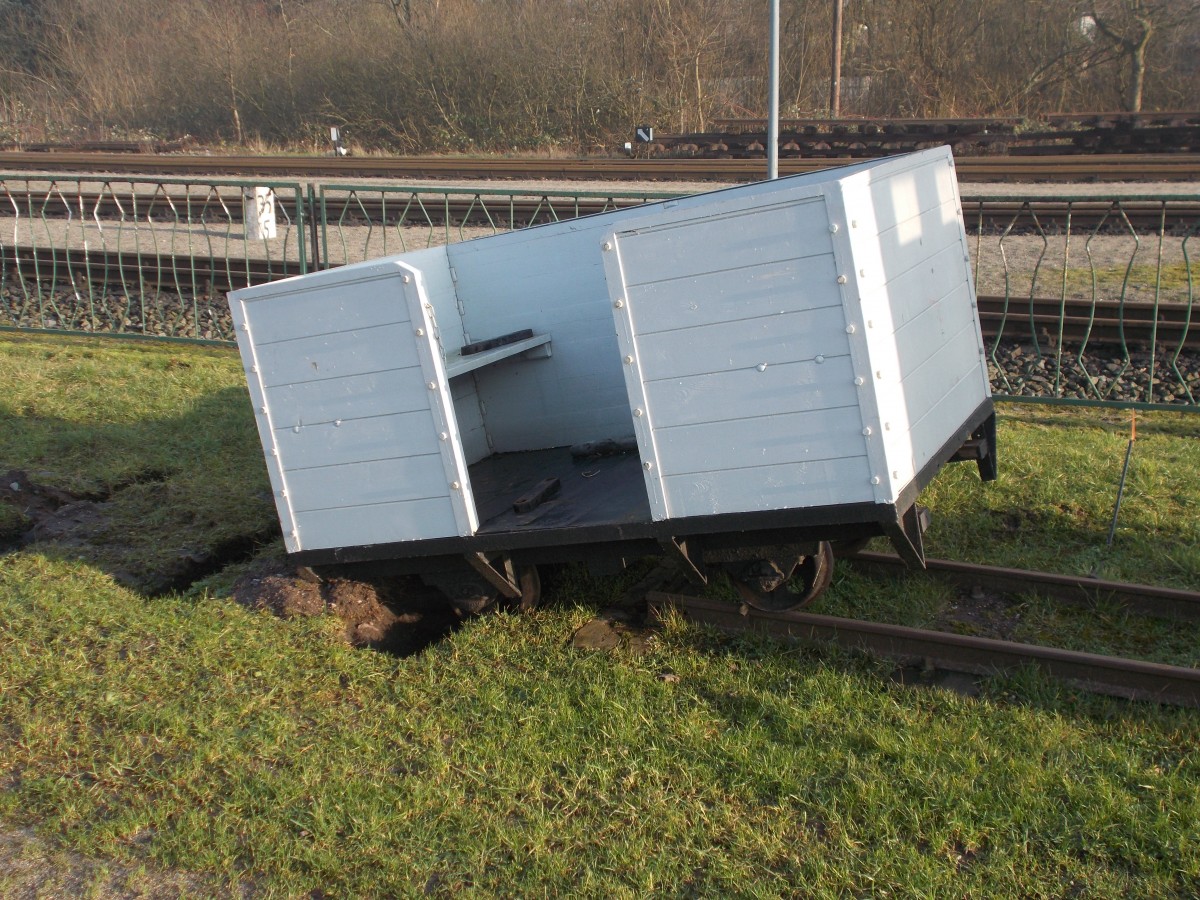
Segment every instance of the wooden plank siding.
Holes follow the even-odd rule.
[[[928,152],[897,160],[890,169],[861,172],[840,182],[836,201],[850,227],[837,239],[842,253],[851,261],[846,296],[849,307],[858,309],[862,320],[861,369],[871,389],[864,418],[882,437],[883,460],[874,467],[882,481],[878,495],[894,498],[946,442],[954,438],[962,423],[989,395],[965,231],[952,159],[947,153]]]
[[[824,196],[811,191],[791,191],[786,203],[742,209],[688,221],[649,222],[613,235],[607,270],[622,354],[627,361],[626,378],[642,457],[651,464],[645,475],[655,519],[861,502],[872,498],[861,414],[849,366],[850,350]]]
[[[291,527],[285,535],[289,550],[335,547],[354,539],[372,543],[449,536],[462,532],[449,485],[437,420],[438,391],[429,389],[419,350],[432,336],[418,334],[404,280],[415,276],[392,262],[366,264],[348,272],[328,272],[280,285],[268,285],[236,292],[236,305],[253,341],[252,392],[261,397],[260,418],[269,419],[263,441],[280,474],[275,499],[286,508]]]

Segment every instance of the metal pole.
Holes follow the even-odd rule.
[[[780,4],[779,0],[770,0],[770,44],[769,55],[770,59],[768,129],[767,139],[768,179],[778,179],[779,119],[779,84]]]
[[[831,118],[836,120],[840,115],[840,100],[841,60],[843,5],[843,0],[834,0],[832,47],[830,91],[829,109]]]
[[[1130,463],[1131,454],[1136,440],[1136,411],[1131,414],[1131,430],[1120,478],[1112,519],[1106,542],[1106,547],[1111,547],[1113,542]]]

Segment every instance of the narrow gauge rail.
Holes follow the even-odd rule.
[[[927,667],[987,676],[1032,665],[1054,678],[1074,683],[1096,693],[1190,707],[1200,707],[1200,669],[1176,666],[984,638],[799,612],[766,612],[731,603],[675,594],[652,592],[647,597],[649,617],[660,621],[674,613],[683,615],[687,620],[733,633],[752,631],[780,638],[838,645],[850,649],[863,650],[907,663],[918,660]]]
[[[1071,604],[1091,604],[1100,599],[1117,604],[1131,612],[1150,617],[1188,621],[1200,621],[1200,592],[1112,581],[1095,578],[1017,569],[939,559],[926,558],[926,570],[929,575],[967,588],[985,586],[1011,593],[1033,590]],[[911,573],[902,560],[893,554],[861,551],[845,560],[857,568],[873,571],[906,575]]]
[[[755,181],[765,178],[764,159],[500,159],[432,157],[279,157],[61,153],[57,154],[10,152],[0,154],[0,170],[132,173],[158,173],[176,175],[232,175],[269,177],[408,178],[711,181],[732,182]],[[959,181],[1163,181],[1200,179],[1200,154],[1106,154],[1051,157],[961,157],[955,161]],[[855,158],[850,154],[834,159],[781,159],[780,174],[799,174],[843,164]]]
[[[1200,350],[1200,315],[1187,303],[1012,297],[981,295],[977,298],[984,337],[993,341],[1001,332],[1007,340],[1051,339],[1077,344],[1083,342],[1137,345],[1154,341],[1160,346],[1173,349]],[[298,260],[211,257],[145,252],[47,248],[0,248],[0,266],[31,280],[74,281],[112,287],[144,285],[188,290],[203,294],[223,294],[236,289],[302,273]]]
[[[421,195],[419,186],[387,199],[361,192],[330,201],[325,212],[330,223],[345,218],[349,224],[444,226],[474,226],[523,227],[638,205],[646,200],[669,199],[670,192],[646,192],[645,197],[612,197],[596,191],[567,198],[529,191],[529,195],[481,203],[479,195],[467,191],[457,196]],[[1200,219],[1200,199],[1181,197],[1168,200],[1119,199],[1119,211],[1112,199],[1072,200],[962,198],[962,211],[969,230],[1001,231],[1017,220],[1025,230],[1035,222],[1044,229],[1065,227],[1069,216],[1072,228],[1148,231],[1156,233],[1161,227],[1191,230]],[[10,213],[15,203],[20,212],[50,218],[77,217],[108,220],[132,219],[135,209],[143,219],[160,214],[169,220],[173,214],[168,193],[88,190],[71,193],[0,201],[0,214]],[[189,212],[201,219],[208,210],[230,221],[241,221],[242,196],[227,189],[187,198]],[[280,193],[275,200],[279,212],[293,222],[299,218],[294,197]]]

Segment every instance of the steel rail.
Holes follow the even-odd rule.
[[[1087,338],[1090,342],[1138,345],[1149,342],[1153,333],[1162,346],[1194,350],[1200,349],[1200,330],[1191,326],[1196,313],[1185,303],[1171,304],[1148,301],[1099,301],[1047,298],[1009,298],[981,294],[977,299],[984,338],[995,339],[1002,324],[1005,339],[1026,340],[1043,333],[1057,334],[1061,320],[1063,341],[1077,343]],[[107,285],[138,281],[138,274],[148,285],[182,281],[205,283],[212,290],[223,292],[300,273],[299,264],[294,261],[215,256],[175,255],[165,253],[49,248],[8,247],[0,251],[0,264],[27,278],[43,278],[52,272]]]
[[[209,291],[224,292],[302,273],[297,260],[266,259],[162,253],[149,250],[125,252],[81,249],[9,247],[0,249],[0,266],[16,270],[22,277],[33,279],[55,276],[62,282],[74,279],[110,286],[140,282],[153,286],[196,283]]]
[[[929,575],[968,588],[983,586],[1009,592],[1035,591],[1075,605],[1090,605],[1100,602],[1113,603],[1139,615],[1187,621],[1200,621],[1200,592],[1091,578],[938,559],[926,559],[926,570]],[[917,574],[896,555],[863,551],[844,559],[854,567],[876,572]]]
[[[509,179],[751,181],[765,178],[765,159],[503,159],[439,157],[349,157],[152,155],[103,153],[63,153],[59,154],[0,152],[0,169],[19,170],[191,175],[279,176],[361,178],[450,178]],[[1200,178],[1200,154],[1106,154],[1098,155],[1005,157],[960,157],[955,162],[961,181],[1129,181],[1194,180]],[[780,159],[780,175],[815,171],[856,161],[848,153],[845,157],[814,159],[790,158]]]
[[[986,676],[1033,666],[1050,676],[1107,695],[1191,707],[1200,707],[1200,669],[1182,667],[1040,646],[799,612],[765,612],[727,602],[652,591],[647,597],[649,617],[661,621],[676,613],[691,622],[711,626],[730,633],[751,631],[779,638],[838,645],[849,649],[862,650],[904,662],[921,661],[925,666]]]

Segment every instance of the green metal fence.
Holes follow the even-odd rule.
[[[149,335],[220,341],[233,340],[225,293],[230,289],[333,266],[678,196],[677,192],[542,191],[525,188],[479,188],[412,185],[276,183],[0,174],[0,327]],[[1200,323],[1193,324],[1200,264],[1196,259],[1200,196],[1144,194],[1122,196],[997,194],[963,200],[992,384],[998,396],[1021,401],[1200,411]],[[265,203],[277,223],[274,237],[263,234],[257,219]]]
[[[351,185],[321,185],[318,190],[322,266],[328,267],[393,253],[432,247],[515,229],[553,222],[679,196],[679,192],[615,192],[571,191],[549,192],[526,189]]]
[[[963,208],[971,236],[976,285],[994,389],[998,396],[1038,402],[1141,408],[1196,408],[1200,392],[1200,329],[1195,310],[1200,265],[1196,259],[1196,235],[1200,227],[1200,197],[1144,194],[1117,198],[1066,194],[1033,199],[999,195],[972,198]]]
[[[227,340],[232,336],[225,293],[231,289],[308,271],[308,205],[301,185],[294,183],[0,174],[0,325],[9,327]]]

